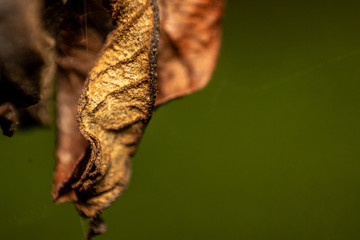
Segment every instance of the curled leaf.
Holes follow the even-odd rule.
[[[86,7],[83,1],[68,0],[64,6],[70,14],[63,17],[57,40],[58,48],[57,63],[59,67],[57,89],[57,113],[58,141],[56,153],[57,160],[54,178],[53,199],[58,202],[73,201],[81,214],[91,219],[89,237],[101,233],[106,229],[98,215],[126,188],[130,173],[130,161],[153,110],[156,95],[156,104],[161,104],[172,99],[197,90],[206,85],[214,69],[220,42],[220,22],[223,4],[221,0],[213,0],[159,1],[161,15],[159,53],[159,81],[155,90],[157,41],[159,37],[156,1],[150,0],[104,1],[112,16],[114,28],[104,41],[109,29],[105,23],[112,19],[97,0],[86,1]],[[86,77],[85,86],[79,102],[78,117],[79,132],[75,121],[77,101]],[[101,56],[95,61],[100,52]]]
[[[193,92],[199,90],[205,86],[210,79],[215,68],[220,46],[220,38],[221,36],[220,27],[223,11],[223,0],[159,0],[160,18],[161,19],[160,26],[159,59],[158,63],[159,73],[159,77],[157,87],[158,92],[156,102],[157,105]]]
[[[66,200],[74,201],[79,212],[84,216],[91,218],[89,237],[101,233],[104,229],[99,215],[126,187],[130,173],[130,160],[135,151],[146,125],[151,116],[155,100],[156,66],[156,57],[158,37],[158,13],[156,1],[145,0],[111,1],[109,5],[115,25],[114,30],[108,35],[100,57],[88,75],[79,103],[78,118],[78,124],[81,132],[90,144],[90,151],[86,154],[86,143],[74,129],[74,100],[78,95],[81,83],[89,68],[82,68],[71,63],[91,63],[99,47],[89,48],[95,54],[81,62],[85,53],[74,47],[73,41],[59,41],[71,43],[69,49],[65,50],[66,56],[58,58],[58,64],[64,71],[59,76],[58,110],[59,116],[58,129],[59,133],[58,158],[54,179],[54,198],[59,201]],[[91,38],[89,33],[85,39],[101,47],[101,41],[94,39],[97,35],[96,30]],[[78,147],[79,151],[74,153],[74,147]]]
[[[126,188],[130,174],[131,158],[135,152],[144,130],[152,114],[154,106],[195,91],[205,86],[214,69],[220,43],[220,22],[223,5],[222,0],[159,0],[160,14],[155,0],[69,0],[65,1],[51,0],[28,0],[25,5],[21,0],[5,1],[0,9],[0,104],[0,124],[5,135],[11,136],[20,119],[25,116],[43,123],[49,123],[48,112],[54,68],[53,57],[57,65],[57,143],[53,195],[55,202],[72,201],[83,216],[91,218],[88,239],[105,231],[105,227],[99,215]],[[41,21],[41,6],[44,2],[46,9],[45,18],[55,20],[45,21],[47,26],[55,36],[54,42],[43,29]],[[159,80],[157,86],[157,54],[159,48]],[[50,51],[56,41],[56,56]],[[158,21],[161,14],[161,25]]]
[[[85,89],[79,101],[78,120],[80,131],[91,144],[91,156],[83,165],[83,169],[79,172],[78,179],[72,186],[77,190],[79,199],[76,205],[79,211],[86,216],[94,218],[105,208],[123,191],[127,184],[130,172],[130,160],[142,135],[144,129],[151,116],[155,100],[156,68],[156,57],[158,37],[158,10],[155,0],[129,0],[127,1],[114,1],[110,3],[113,19],[116,25],[115,29],[109,35],[104,47],[102,56],[96,62],[85,84]]]
[[[57,131],[56,164],[54,176],[53,198],[56,202],[71,201],[76,201],[77,197],[69,182],[78,164],[85,156],[89,144],[81,134],[77,126],[76,120],[78,100],[80,96],[86,78],[102,48],[106,37],[112,28],[111,21],[111,17],[99,1],[95,0],[87,1],[85,7],[85,1],[68,1],[64,8],[63,21],[60,23],[57,38],[57,54],[56,61],[58,65],[56,106],[57,116]],[[83,14],[86,9],[86,16]]]

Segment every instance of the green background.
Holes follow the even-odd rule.
[[[212,80],[205,90],[163,106],[154,115],[133,161],[133,174],[129,188],[103,215],[109,230],[97,239],[155,240],[242,239],[248,240],[287,239],[345,240],[360,239],[360,113],[360,4],[355,1],[300,1],[228,0],[223,29],[223,42],[218,67]],[[54,166],[54,129],[20,130],[11,138],[0,136],[0,239],[83,239],[88,223],[79,217],[71,203],[56,205],[51,202],[52,173]]]

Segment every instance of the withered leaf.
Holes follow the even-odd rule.
[[[81,134],[76,123],[77,107],[79,98],[86,78],[103,46],[106,36],[112,30],[111,20],[111,16],[98,0],[86,1],[86,16],[84,16],[85,2],[75,0],[68,1],[64,8],[63,20],[60,24],[57,36],[57,54],[56,61],[58,65],[56,107],[57,105],[57,133],[56,164],[54,176],[53,198],[56,202],[71,201],[76,201],[77,197],[69,182],[78,164],[84,157],[89,144]]]
[[[158,12],[156,1],[150,0],[131,0],[127,1],[111,1],[109,5],[112,13],[112,18],[115,24],[115,28],[108,36],[99,59],[95,63],[85,83],[85,88],[79,101],[78,120],[80,131],[89,142],[91,146],[91,154],[84,157],[75,170],[68,184],[75,196],[74,200],[77,208],[82,215],[91,218],[91,227],[89,236],[100,233],[102,228],[98,216],[126,187],[130,173],[130,160],[142,135],[145,127],[151,116],[155,100],[156,68],[156,57],[158,37]]]
[[[44,71],[49,64],[49,54],[52,43],[51,39],[42,27],[41,18],[41,1],[35,0],[30,0],[25,4],[19,0],[7,1],[2,4],[0,14],[1,21],[0,36],[0,104],[9,103],[12,105],[11,116],[9,119],[9,111],[5,111],[7,116],[0,115],[3,119],[0,124],[5,134],[11,135],[18,121],[17,116],[17,109],[26,107],[37,103],[41,97],[41,90],[43,85]]]
[[[223,11],[223,0],[159,0],[160,18],[160,27],[159,58],[158,62],[159,74],[157,88],[158,92],[156,102],[157,105],[164,103],[172,99],[177,98],[201,89],[208,83],[215,68],[220,46],[220,40],[221,36],[220,27]]]
[[[156,42],[156,26],[149,17],[152,13],[151,1],[137,1],[133,2],[110,1],[108,6],[113,15],[113,21],[116,26],[114,30],[108,37],[101,57],[95,64],[85,84],[86,88],[81,98],[78,119],[81,132],[91,144],[91,152],[86,140],[80,135],[75,123],[76,101],[85,79],[102,45],[101,33],[107,32],[90,24],[84,28],[85,22],[100,22],[92,20],[92,15],[87,12],[84,18],[84,6],[75,1],[68,1],[66,5],[71,13],[69,17],[64,17],[65,21],[60,29],[60,36],[57,40],[60,52],[57,61],[59,66],[57,106],[58,111],[58,144],[56,153],[57,161],[54,177],[53,197],[55,201],[73,201],[82,215],[91,218],[91,235],[99,233],[104,229],[98,216],[126,187],[129,176],[130,159],[135,151],[145,126],[151,114],[154,100],[154,79],[155,74],[154,65],[157,59],[150,59],[156,48],[154,43],[150,52],[151,42]],[[156,104],[160,104],[172,99],[202,88],[208,81],[214,69],[220,42],[220,22],[223,6],[222,1],[208,0],[167,1],[163,0],[160,3],[161,20],[159,56],[159,79]],[[96,1],[87,1],[87,9],[101,8]],[[107,13],[97,11],[96,15],[108,19]],[[74,27],[74,22],[80,23],[78,28]],[[76,17],[75,21],[67,19]]]
[[[154,104],[158,105],[205,87],[214,69],[220,43],[220,23],[223,5],[222,0],[159,0],[161,20],[160,26],[156,0],[88,0],[82,1],[68,0],[64,6],[56,0],[45,0],[46,4],[60,6],[65,10],[55,31],[57,51],[56,61],[57,65],[57,132],[56,167],[54,177],[53,197],[56,202],[73,201],[81,214],[90,218],[90,229],[89,238],[104,231],[105,227],[98,215],[126,188],[130,173],[130,161],[153,110]],[[46,98],[39,105],[25,111],[35,118],[46,123],[47,104],[50,94],[52,74],[43,71],[46,66],[51,66],[48,55],[52,43],[41,27],[38,14],[39,7],[35,7],[31,19],[24,15],[24,22],[30,21],[29,30],[22,33],[16,28],[13,35],[24,35],[24,41],[11,43],[16,47],[20,46],[21,51],[15,50],[1,52],[0,101],[0,124],[6,134],[11,135],[18,120],[18,107],[26,107],[39,101],[41,90]],[[159,80],[156,88],[156,65],[158,48],[159,50]],[[8,38],[0,36],[1,42],[9,43]],[[39,6],[40,0],[30,0],[34,5]],[[18,62],[4,61],[13,57]],[[104,2],[109,11],[104,10]],[[13,0],[18,4],[21,0]],[[159,48],[157,43],[160,37]]]
[[[155,0],[129,0],[127,1],[111,1],[112,16],[116,24],[115,28],[109,35],[104,47],[102,56],[97,60],[86,81],[84,91],[79,101],[78,120],[80,131],[91,144],[91,156],[73,187],[79,191],[79,200],[76,204],[80,212],[89,217],[94,217],[112,202],[124,189],[128,182],[130,160],[145,127],[151,116],[155,100],[156,69],[158,34],[158,10]]]

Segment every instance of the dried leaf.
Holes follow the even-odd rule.
[[[160,18],[160,27],[159,58],[158,64],[159,72],[159,76],[157,88],[158,92],[156,102],[157,106],[170,100],[193,92],[199,90],[205,86],[210,79],[215,67],[220,45],[220,36],[221,38],[220,26],[223,10],[223,0],[159,0]]]
[[[53,197],[55,201],[73,201],[82,215],[91,218],[89,236],[98,234],[105,230],[99,215],[126,187],[130,173],[130,161],[147,122],[151,115],[154,99],[154,83],[149,79],[154,78],[154,72],[149,72],[156,62],[149,53],[154,54],[155,49],[150,49],[151,42],[156,42],[156,30],[150,1],[110,1],[109,8],[112,12],[116,28],[108,37],[101,57],[96,63],[85,84],[86,88],[81,98],[78,119],[81,132],[91,144],[91,152],[88,147],[88,143],[78,132],[75,122],[76,101],[85,79],[102,45],[101,30],[95,28],[91,24],[85,27],[87,33],[81,31],[85,21],[94,22],[91,18],[91,14],[85,13],[86,8],[101,8],[96,1],[87,1],[87,7],[70,0],[66,5],[70,14],[64,17],[67,27],[62,24],[58,45],[60,50],[57,62],[60,68],[59,74],[57,103],[58,107],[58,132],[57,161],[54,179]],[[162,18],[159,53],[159,80],[156,104],[160,104],[172,99],[199,89],[207,83],[214,69],[220,42],[219,24],[222,12],[222,1],[210,0],[167,1],[163,0],[159,4]],[[107,19],[107,13],[97,11],[97,15]],[[67,19],[76,16],[75,21]],[[80,26],[74,28],[76,21]]]
[[[69,144],[69,138],[74,136],[72,120],[74,115],[71,111],[73,104],[73,100],[63,106],[64,101],[60,101],[59,112],[63,115],[61,119],[70,118],[63,123],[59,121],[59,133],[67,128],[72,128],[68,137],[63,133],[59,134],[59,139],[64,138],[63,145],[58,147],[58,160],[54,183],[54,198],[64,197],[63,200],[73,200],[81,214],[91,218],[89,237],[101,233],[104,229],[99,215],[126,187],[130,173],[130,160],[135,151],[146,125],[151,116],[155,100],[156,64],[156,56],[158,37],[158,12],[155,0],[130,0],[128,1],[111,1],[109,5],[111,9],[115,28],[108,36],[100,57],[96,62],[85,83],[85,88],[79,101],[78,122],[80,130],[91,145],[91,152],[84,157],[84,144],[79,139]],[[60,88],[59,99],[73,98],[77,93],[68,94]],[[77,146],[82,150],[70,156],[65,154],[73,153],[74,148],[68,149],[72,146]],[[68,59],[58,59],[59,66],[65,66]],[[70,178],[69,170],[76,167]],[[81,82],[79,75],[74,83]],[[60,78],[59,84],[67,81]],[[64,73],[69,74],[69,66]],[[85,56],[82,52],[76,56]],[[61,187],[65,192],[60,193]],[[77,86],[72,89],[81,89]],[[87,71],[85,67],[83,73]]]
[[[49,53],[53,43],[51,39],[43,29],[41,21],[41,1],[37,0],[30,0],[25,4],[19,0],[2,2],[0,16],[1,20],[0,33],[0,104],[7,103],[11,104],[12,117],[7,116],[3,116],[7,121],[2,121],[1,126],[8,135],[11,135],[17,122],[17,109],[26,107],[37,103],[41,97],[41,89],[43,85],[44,70],[48,67],[49,57]],[[8,126],[9,121],[13,122]],[[5,107],[9,110],[11,108]],[[4,111],[8,114],[10,112]]]
[[[79,200],[76,204],[80,212],[89,217],[95,217],[106,207],[123,191],[127,184],[130,172],[129,168],[130,159],[134,152],[145,127],[151,116],[155,100],[156,66],[156,57],[158,37],[158,12],[155,0],[130,0],[126,1],[115,1],[111,2],[113,18],[117,26],[109,36],[105,44],[102,56],[98,59],[85,84],[85,89],[79,102],[78,120],[80,131],[91,144],[91,157],[80,174],[77,182],[73,185],[79,193]]]
[[[63,20],[58,28],[56,62],[58,66],[57,97],[57,106],[58,145],[56,152],[57,160],[55,173],[53,196],[55,201],[74,201],[81,214],[91,218],[90,237],[105,230],[99,215],[126,187],[130,173],[130,160],[135,151],[147,123],[151,116],[155,101],[156,58],[158,34],[158,12],[155,0],[117,1],[105,1],[111,11],[115,29],[108,36],[104,46],[104,40],[111,28],[109,23],[111,19],[98,0],[77,1],[71,0],[65,2]],[[207,83],[214,68],[220,41],[219,23],[222,11],[222,1],[210,0],[165,1],[160,0],[161,15],[162,19],[161,28],[159,71],[160,77],[156,103],[159,104],[199,89]],[[50,94],[52,76],[50,71],[45,75],[44,66],[49,62],[48,57],[51,41],[42,29],[39,19],[39,1],[31,0],[32,11],[28,9],[24,10],[19,1],[13,2],[24,17],[23,22],[28,24],[24,32],[16,26],[10,31],[14,36],[5,34],[0,40],[6,48],[9,43],[14,49],[4,49],[0,56],[2,61],[1,69],[0,122],[5,134],[11,135],[18,121],[17,107],[25,107],[38,102],[41,90],[45,96],[44,102],[24,112],[46,123],[47,104]],[[86,77],[85,88],[79,102],[78,119],[79,131],[76,125],[76,105]],[[9,27],[14,22],[12,18],[7,16]],[[46,4],[60,4],[53,0],[47,0]],[[19,41],[9,42],[15,35]],[[93,64],[101,51],[103,55]]]
[[[56,162],[54,177],[53,198],[56,202],[71,201],[76,201],[77,197],[69,182],[79,162],[85,157],[86,151],[89,145],[78,129],[76,122],[78,100],[80,96],[86,78],[103,46],[105,38],[108,33],[112,28],[111,21],[111,16],[97,0],[87,1],[84,7],[85,1],[68,1],[64,8],[64,13],[63,20],[59,27],[59,32],[57,38],[57,44],[58,52],[56,60],[58,66],[57,89],[56,103],[57,107],[57,133]]]

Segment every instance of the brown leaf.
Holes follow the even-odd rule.
[[[82,133],[91,145],[91,157],[80,174],[77,182],[73,185],[79,193],[79,200],[76,204],[78,209],[86,216],[95,217],[117,197],[126,187],[130,172],[129,169],[130,159],[134,152],[145,127],[151,116],[155,100],[156,66],[156,57],[158,37],[158,19],[156,1],[152,0],[129,0],[127,1],[115,1],[111,2],[112,13],[116,26],[106,41],[102,56],[98,59],[85,84],[85,89],[79,102],[78,123]]]
[[[58,0],[44,0],[47,6],[55,5],[51,10],[62,8],[64,14],[47,26],[55,25],[57,52],[56,62],[58,67],[57,80],[57,132],[56,167],[54,177],[53,197],[56,202],[73,201],[81,214],[90,218],[89,238],[105,231],[105,226],[98,215],[126,188],[130,173],[130,161],[145,128],[151,116],[157,93],[157,105],[205,87],[214,69],[220,42],[220,32],[219,28],[223,4],[221,0],[159,0],[162,21],[160,27],[156,0],[68,0],[64,7]],[[37,103],[43,94],[43,100],[35,106],[20,111],[20,116],[25,114],[42,122],[48,122],[48,105],[51,94],[52,71],[51,50],[53,42],[44,31],[40,22],[40,0],[29,0],[25,6],[20,0],[6,1],[2,8],[10,11],[0,12],[0,17],[4,20],[0,29],[0,124],[5,134],[11,135],[18,121],[19,109]],[[158,34],[161,27],[159,51],[159,82],[155,90]],[[112,14],[112,19],[101,3],[104,2]],[[111,19],[115,25],[114,30],[108,35],[112,28]],[[54,12],[48,13],[46,17],[52,17]],[[82,93],[77,111],[78,98]],[[24,25],[14,24],[21,21]]]
[[[69,139],[64,140],[65,147],[59,146],[57,151],[64,150],[59,152],[57,167],[54,180],[54,198],[63,196],[65,200],[73,200],[81,214],[91,218],[91,226],[89,238],[93,235],[98,234],[104,229],[98,216],[126,187],[130,173],[130,160],[142,135],[144,129],[152,113],[155,100],[156,62],[156,56],[158,36],[158,19],[156,1],[148,0],[130,0],[128,1],[111,1],[109,5],[112,11],[113,20],[116,24],[115,28],[108,36],[100,57],[96,62],[85,83],[85,88],[79,101],[78,122],[81,132],[89,142],[91,146],[91,153],[84,157],[84,152],[77,153],[77,158],[68,155],[74,151],[68,148],[80,145],[80,149],[84,151],[84,144],[77,142],[68,143]],[[64,111],[61,118],[72,118],[63,125],[59,123],[59,131],[76,125],[71,123],[74,114],[69,112],[74,103],[68,103],[69,111]],[[76,167],[70,178],[68,169],[72,169]],[[65,189],[65,193],[58,194],[60,188]],[[68,98],[72,98],[75,94],[70,92]],[[59,65],[65,65],[60,58]],[[63,134],[59,135],[59,139],[66,136]],[[59,105],[59,113],[61,108],[66,108]],[[66,99],[65,92],[62,98]],[[66,73],[70,72],[68,67]],[[60,79],[60,82],[67,82]],[[58,103],[63,104],[64,100]],[[79,56],[84,56],[83,52]]]
[[[159,67],[159,76],[157,88],[158,92],[156,102],[157,106],[170,100],[193,92],[199,90],[205,86],[210,79],[215,67],[220,45],[220,36],[221,38],[220,26],[223,10],[223,0],[159,0],[160,18],[160,31],[159,54],[158,69]]]
[[[105,38],[108,33],[112,28],[111,21],[111,16],[97,0],[86,1],[88,2],[73,0],[75,1],[68,1],[64,8],[63,12],[66,13],[61,17],[64,19],[59,26],[59,32],[57,38],[57,56],[56,61],[58,65],[56,107],[57,105],[57,132],[56,163],[54,176],[53,197],[54,201],[58,202],[69,201],[76,201],[77,197],[69,182],[78,164],[85,156],[89,144],[81,134],[76,123],[77,107],[79,98],[86,78],[103,46]]]
[[[2,123],[1,126],[5,132],[11,135],[15,124],[19,120],[15,120],[18,108],[23,108],[37,103],[41,97],[41,90],[43,83],[43,75],[49,61],[49,53],[52,46],[52,42],[50,38],[43,29],[40,19],[41,11],[41,1],[37,0],[30,0],[25,4],[19,0],[2,2],[0,16],[1,20],[0,35],[0,104],[7,103],[11,103],[14,109],[11,120],[13,122],[10,129]]]
[[[113,15],[113,21],[116,25],[114,31],[110,33],[105,44],[102,55],[96,62],[93,69],[89,72],[103,44],[104,30],[88,23],[95,22],[87,10],[101,8],[97,1],[87,1],[87,7],[76,1],[68,1],[65,7],[70,14],[64,18],[57,41],[59,50],[57,61],[59,67],[57,105],[58,144],[56,152],[57,162],[54,177],[53,197],[56,202],[73,201],[82,215],[91,217],[89,237],[103,232],[105,228],[98,216],[126,187],[130,173],[130,161],[152,112],[154,97],[155,60],[156,25],[151,1],[140,0],[134,1],[109,1],[109,8]],[[159,69],[160,81],[158,85],[157,105],[199,89],[207,83],[215,66],[220,39],[219,23],[222,12],[222,1],[216,1],[167,1],[161,0],[160,4],[162,20],[161,29]],[[77,129],[75,121],[77,99],[82,88],[83,82],[88,74],[88,78],[85,84],[85,89],[80,100],[78,119],[80,130],[91,145],[91,151],[87,142]],[[94,15],[108,19],[107,14],[101,10]],[[182,10],[181,15],[175,10]]]

